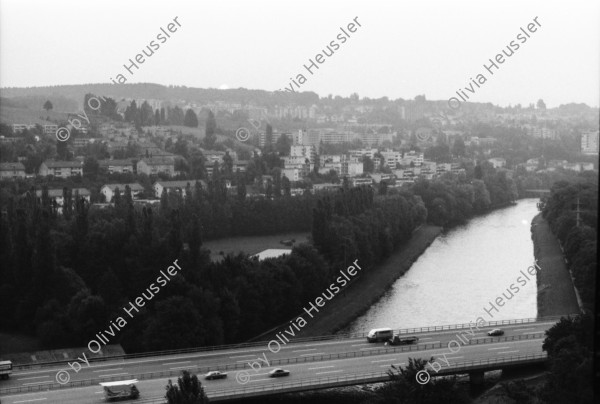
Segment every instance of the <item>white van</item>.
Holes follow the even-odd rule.
[[[367,335],[367,341],[370,342],[386,341],[391,338],[393,337],[393,333],[392,329],[388,328],[380,328],[376,329],[371,329]]]
[[[127,380],[110,382],[99,383],[104,389],[105,397],[106,401],[110,401],[128,399],[137,399],[140,395],[139,391],[135,385],[139,381],[136,379]]]

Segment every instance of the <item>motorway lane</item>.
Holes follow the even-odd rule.
[[[384,372],[393,364],[404,366],[408,361],[408,357],[428,359],[432,356],[439,358],[446,353],[446,359],[452,364],[466,361],[541,353],[541,346],[544,339],[529,339],[531,340],[512,341],[487,344],[461,346],[459,350],[452,353],[446,348],[422,351],[343,359],[287,365],[283,367],[291,372],[291,376],[274,379],[268,377],[268,372],[275,367],[261,368],[257,372],[251,371],[250,382],[244,385],[239,384],[235,378],[235,372],[230,372],[227,379],[209,381],[201,380],[209,397],[213,391],[227,389],[241,389],[247,386],[252,386],[279,384],[310,379],[332,377],[371,372]],[[92,403],[103,403],[103,392],[101,387],[97,385],[88,387],[4,396],[1,402],[11,404],[40,403],[62,403],[69,404]],[[138,382],[138,387],[141,393],[141,399],[159,397],[164,394],[164,387],[167,383],[167,379],[157,379]],[[446,366],[443,361],[438,361],[442,366]]]
[[[347,339],[294,343],[292,338],[288,344],[284,345],[278,353],[274,353],[267,349],[267,342],[263,346],[196,353],[103,362],[91,362],[89,367],[84,362],[78,374],[70,370],[71,381],[102,378],[114,380],[115,378],[126,379],[141,373],[176,371],[187,369],[194,370],[200,367],[207,367],[216,368],[220,365],[239,363],[256,362],[259,356],[264,359],[263,353],[270,363],[273,359],[290,358],[299,358],[348,352],[374,350],[384,347],[384,343],[368,343],[365,338]],[[58,370],[69,369],[67,365],[62,365],[34,370],[15,371],[9,380],[0,382],[0,388],[34,386],[55,383],[55,377]],[[441,343],[445,346],[453,339],[458,341],[456,334],[461,333],[466,334],[469,340],[488,338],[486,333],[494,327],[481,327],[479,332],[473,327],[474,335],[470,336],[468,329],[406,334],[419,336],[419,345]],[[553,321],[540,322],[500,326],[505,332],[505,336],[518,336],[543,332],[556,323]]]

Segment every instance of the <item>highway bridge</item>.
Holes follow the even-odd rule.
[[[269,351],[266,342],[112,357],[84,364],[78,373],[70,371],[70,382],[60,385],[55,379],[58,371],[68,369],[67,363],[51,363],[16,367],[9,380],[0,382],[0,396],[3,404],[43,403],[102,403],[104,395],[99,382],[138,378],[141,403],[164,403],[164,389],[168,379],[176,379],[184,369],[201,375],[211,370],[228,371],[228,378],[217,380],[201,380],[206,392],[213,403],[239,398],[377,382],[388,380],[387,372],[391,365],[405,366],[410,358],[434,359],[441,366],[427,370],[432,377],[453,374],[470,374],[473,379],[481,379],[484,371],[543,363],[547,358],[541,347],[547,331],[560,317],[550,318],[507,320],[487,323],[477,331],[473,323],[394,330],[401,335],[414,335],[419,337],[418,344],[402,346],[386,346],[382,343],[368,343],[364,334],[318,337],[299,340],[291,340],[276,353]],[[268,378],[268,372],[278,366],[291,371],[290,377]],[[502,328],[506,333],[499,337],[488,337],[486,332],[494,328]],[[466,341],[461,344],[448,344],[452,341]],[[461,339],[457,334],[469,336]]]

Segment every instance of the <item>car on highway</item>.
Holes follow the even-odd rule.
[[[220,379],[225,378],[227,377],[227,373],[218,371],[209,371],[205,376],[204,378],[207,380]]]
[[[140,397],[140,393],[135,384],[138,383],[138,379],[132,379],[128,380],[98,383],[103,387],[106,401],[117,401],[131,399],[136,399]]]
[[[367,335],[367,341],[369,342],[373,342],[386,341],[393,337],[393,333],[392,329],[388,328],[380,328],[376,329],[371,329]]]
[[[289,376],[290,374],[291,373],[287,370],[282,369],[280,368],[276,368],[269,372],[269,377],[278,377]]]
[[[504,334],[504,331],[500,329],[497,328],[492,330],[487,333],[488,336],[500,336]]]
[[[414,336],[410,337],[400,338],[401,337],[397,335],[389,339],[386,343],[386,345],[406,345],[415,344],[418,342],[419,338]]]
[[[0,361],[0,379],[8,379],[10,374],[12,373],[12,371],[13,365],[11,361]]]

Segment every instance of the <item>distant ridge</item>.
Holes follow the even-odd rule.
[[[99,83],[94,84],[67,85],[15,88],[17,87],[0,88],[0,97],[5,98],[16,98],[22,104],[28,105],[27,98],[38,97],[51,99],[63,97],[76,102],[81,107],[86,92],[113,98],[117,101],[124,98],[147,99],[178,100],[189,102],[208,103],[218,101],[269,106],[274,105],[292,103],[310,105],[319,102],[319,96],[313,92],[292,93],[288,92],[271,92],[263,90],[253,90],[241,88],[224,90],[211,88],[206,89],[182,86],[167,86],[151,83],[119,84]]]

